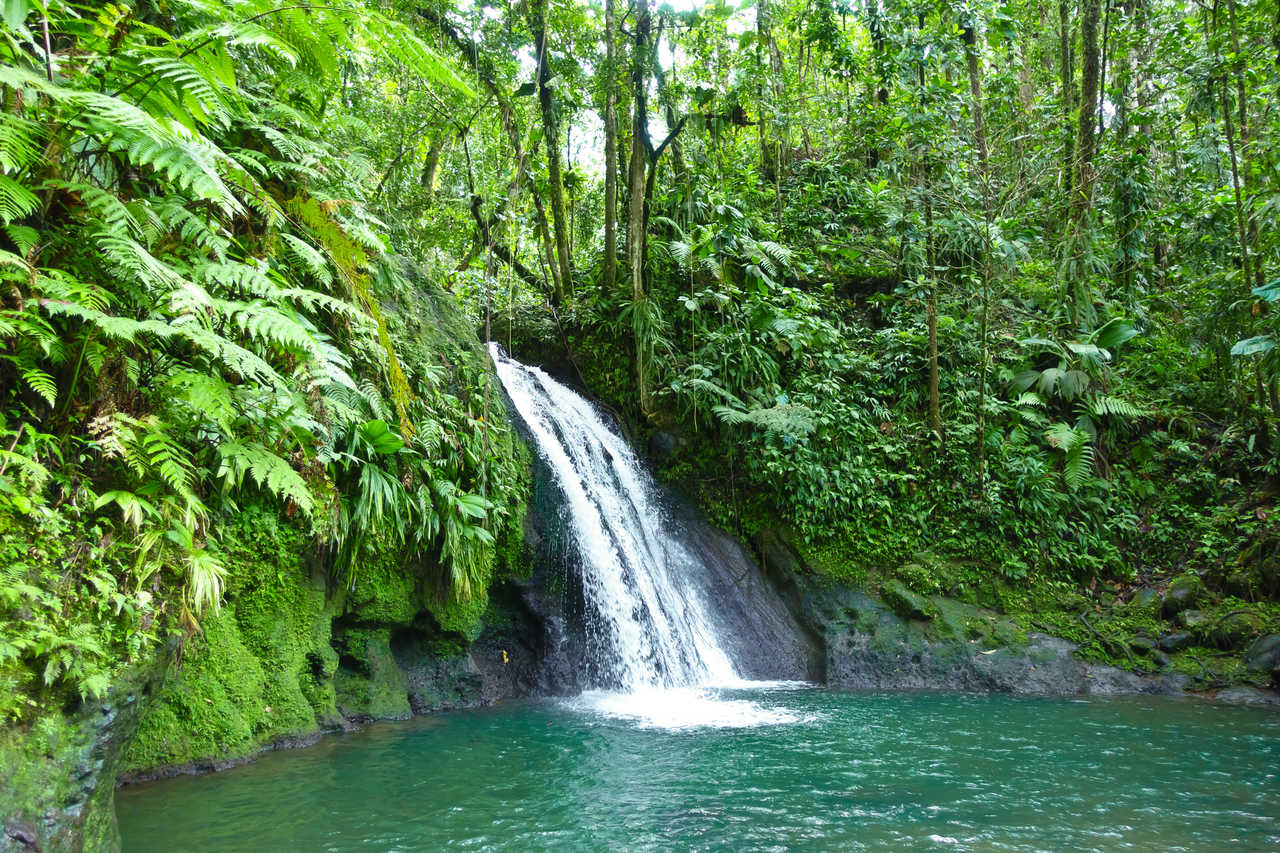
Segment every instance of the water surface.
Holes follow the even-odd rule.
[[[930,693],[848,693],[775,685],[762,688],[651,695],[629,702],[605,694],[515,704],[373,726],[355,735],[333,736],[306,750],[268,754],[253,764],[211,776],[182,778],[121,790],[117,800],[125,851],[347,851],[596,849],[807,850],[1197,850],[1280,849],[1280,716],[1266,712],[1150,698],[1076,700]],[[701,710],[678,710],[692,699],[703,702]]]

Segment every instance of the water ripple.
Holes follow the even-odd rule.
[[[371,727],[355,735],[330,738],[305,751],[269,754],[254,764],[213,776],[172,780],[118,792],[125,851],[349,851],[629,849],[638,850],[1163,850],[1276,849],[1280,844],[1280,724],[1264,712],[1144,699],[1079,701],[933,694],[841,693],[782,685],[736,687],[729,689],[630,697],[599,693],[567,701],[534,702]]]

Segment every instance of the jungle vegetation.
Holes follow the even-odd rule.
[[[673,6],[646,0],[380,3],[159,0],[114,3],[6,0],[0,48],[0,489],[7,542],[0,606],[15,629],[0,636],[6,717],[43,689],[93,695],[106,688],[112,667],[167,629],[194,630],[222,593],[218,527],[248,502],[268,502],[311,532],[336,584],[358,584],[362,552],[377,537],[423,554],[443,595],[464,597],[487,582],[496,533],[519,500],[515,462],[496,452],[486,374],[444,380],[453,368],[396,321],[420,274],[452,295],[483,338],[535,356],[554,352],[589,391],[616,408],[637,438],[659,429],[681,437],[663,469],[747,540],[777,525],[832,555],[837,575],[929,557],[1013,584],[1043,579],[1068,589],[1131,585],[1187,571],[1220,580],[1243,571],[1242,597],[1276,594],[1280,322],[1280,6],[1266,0],[753,0]],[[38,552],[43,534],[79,543],[73,554]]]

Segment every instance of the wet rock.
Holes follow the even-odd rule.
[[[885,582],[881,588],[881,596],[889,607],[901,618],[915,620],[928,620],[934,618],[938,612],[936,606],[926,597],[913,592],[900,581],[895,579]]]
[[[1177,621],[1182,627],[1195,634],[1198,629],[1207,626],[1210,617],[1202,611],[1194,609],[1181,611],[1177,616]]]
[[[1160,638],[1158,645],[1159,649],[1166,652],[1177,652],[1190,647],[1194,644],[1194,638],[1189,632],[1183,631],[1179,631],[1171,633]]]
[[[648,454],[650,459],[659,465],[668,461],[678,448],[680,443],[678,437],[669,431],[661,430],[654,432],[650,437],[648,443]]]
[[[1258,615],[1250,611],[1235,611],[1228,614],[1219,620],[1211,629],[1212,639],[1218,647],[1227,650],[1242,648],[1252,642],[1262,630],[1262,620]]]
[[[1135,591],[1128,604],[1130,609],[1146,613],[1155,612],[1161,606],[1161,598],[1159,592],[1151,587],[1141,587]]]
[[[0,763],[0,845],[1,853],[39,851],[119,850],[120,842],[115,815],[114,796],[116,777],[125,746],[137,729],[141,700],[162,679],[170,651],[161,651],[151,661],[121,674],[101,701],[83,703],[75,710],[60,714],[61,709],[41,709],[36,726],[6,733],[17,752],[6,752],[4,757],[35,756],[30,762],[12,766]]]
[[[39,836],[34,826],[25,821],[17,820],[10,822],[5,829],[5,837],[32,850],[40,850]]]
[[[1260,706],[1273,706],[1280,705],[1280,696],[1274,692],[1260,690],[1249,687],[1236,687],[1219,691],[1214,698],[1218,701],[1226,704]]]
[[[1167,667],[1171,665],[1171,658],[1165,653],[1157,649],[1151,652],[1150,657],[1156,664],[1162,668]]]
[[[1253,672],[1274,673],[1280,670],[1280,634],[1274,634],[1257,639],[1249,648],[1244,657],[1245,668]]]
[[[1162,614],[1166,617],[1171,617],[1191,608],[1202,599],[1205,593],[1204,585],[1199,578],[1193,575],[1182,575],[1174,580],[1169,586],[1165,594],[1162,604]]]
[[[788,600],[805,623],[820,631],[826,654],[826,680],[831,687],[853,689],[924,689],[1050,695],[1137,693],[1173,694],[1181,691],[1187,680],[1181,675],[1139,676],[1106,666],[1086,665],[1073,656],[1077,646],[1066,640],[1035,632],[1026,635],[1012,620],[998,620],[996,615],[956,602],[926,598],[928,604],[941,609],[941,615],[928,622],[902,618],[881,601],[860,590],[817,580],[806,573],[794,576],[795,595]],[[966,631],[944,630],[944,622],[957,620],[963,615]],[[947,614],[948,609],[967,610],[965,614]]]

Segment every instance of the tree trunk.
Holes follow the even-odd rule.
[[[420,176],[420,186],[428,190],[434,199],[436,191],[435,185],[441,158],[449,137],[445,132],[441,131],[433,140],[426,156]]]
[[[618,121],[617,116],[616,45],[615,0],[605,0],[606,83],[604,125],[604,209],[603,213],[604,243],[602,258],[602,290],[608,295],[616,289],[617,267],[617,189],[618,167],[617,144]]]
[[[1247,107],[1249,102],[1246,85],[1247,61],[1242,50],[1236,0],[1228,0],[1227,8],[1234,63],[1234,80],[1236,91],[1238,127],[1238,151],[1242,196],[1251,203],[1245,210],[1246,235],[1249,243],[1253,248],[1253,268],[1255,287],[1265,286],[1266,278],[1262,253],[1257,251],[1258,237],[1258,224],[1252,210],[1252,195],[1253,171],[1250,167],[1250,145],[1252,136]]]
[[[1081,0],[1081,31],[1082,47],[1081,80],[1078,132],[1076,146],[1076,167],[1071,208],[1072,223],[1078,226],[1090,207],[1093,167],[1096,137],[1094,120],[1098,102],[1100,65],[1098,30],[1100,18],[1100,0]]]
[[[1065,132],[1063,164],[1063,183],[1069,198],[1071,196],[1074,171],[1075,109],[1075,88],[1072,55],[1071,10],[1068,0],[1059,0],[1060,74],[1062,113]]]
[[[979,54],[976,45],[976,28],[971,24],[963,27],[962,34],[965,50],[971,100],[972,117],[974,129],[974,136],[984,180],[989,153],[988,149],[983,109],[981,67]]]
[[[537,90],[547,155],[551,222],[554,235],[556,262],[552,267],[556,286],[553,301],[558,304],[565,298],[572,286],[571,264],[565,205],[559,135],[552,94],[549,84],[551,77],[547,46],[546,17],[547,0],[532,0],[528,7],[529,25],[535,41],[537,68]]]
[[[633,109],[628,181],[627,262],[632,286],[632,312],[644,312],[648,207],[649,201],[646,190],[649,155],[647,97],[650,56],[651,11],[650,0],[638,0],[634,32],[632,64]],[[643,340],[638,315],[633,314],[635,333],[635,364],[640,408],[646,415],[651,409],[647,370],[647,342]]]
[[[933,228],[931,180],[929,176],[931,164],[926,163],[925,216],[926,262],[929,268],[928,273],[929,288],[927,300],[928,359],[929,367],[929,415],[930,427],[940,442],[945,441],[940,412],[940,376],[938,347],[937,264]]]

